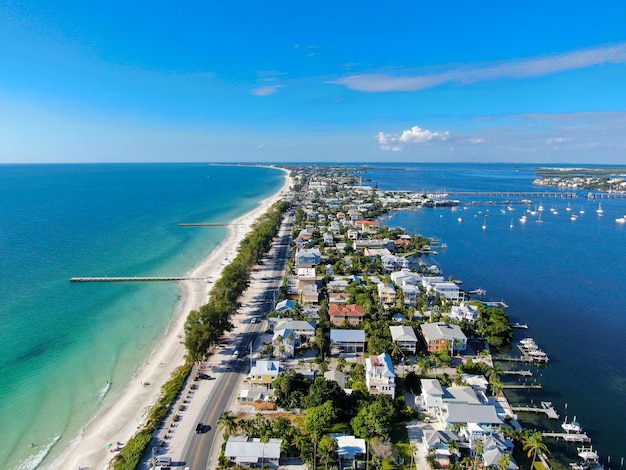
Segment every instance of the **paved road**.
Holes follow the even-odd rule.
[[[257,346],[257,339],[262,330],[262,323],[248,323],[228,344],[239,353],[237,359],[232,356],[213,369],[216,378],[212,391],[203,407],[198,420],[204,424],[204,432],[200,434],[192,432],[187,438],[182,455],[182,461],[193,470],[216,468],[220,439],[217,430],[217,421],[221,413],[229,408],[229,404],[235,400],[239,386],[249,371],[248,357],[251,345]],[[289,213],[284,219],[279,232],[262,270],[252,276],[250,290],[260,293],[250,302],[254,307],[253,315],[265,317],[273,308],[278,295],[278,290],[281,285],[287,260],[290,254],[290,245],[293,226],[293,213]]]

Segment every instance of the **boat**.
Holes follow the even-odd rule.
[[[541,218],[541,213],[539,213],[539,215],[536,221],[538,223],[543,223],[543,220]]]
[[[596,214],[597,212],[598,216],[603,216],[604,212],[604,210],[603,210],[600,202],[599,205],[598,209],[596,209]]]
[[[571,208],[571,204],[569,201],[568,204],[565,210],[567,211],[571,211],[572,210]]]
[[[542,211],[544,210],[543,203],[540,203],[540,204],[537,209],[538,211]]]
[[[524,215],[520,218],[519,219],[519,220],[521,223],[525,223],[527,221],[527,217]]]
[[[577,448],[578,454],[578,456],[582,458],[586,461],[596,462],[599,460],[599,456],[597,452],[593,450],[593,446],[591,446],[587,448],[583,446],[584,447],[581,447]]]
[[[582,426],[576,421],[576,417],[574,416],[573,420],[571,422],[567,422],[567,416],[561,426],[563,430],[567,433],[581,433],[582,431]]]
[[[584,207],[581,207],[580,211],[579,209],[579,214],[584,214],[585,212],[585,211]]]
[[[513,220],[512,218],[509,226],[511,228],[515,227],[514,226]]]
[[[457,219],[459,223],[461,223],[465,220],[461,217],[457,217],[459,218]]]
[[[517,322],[512,325],[512,328],[521,329],[528,329],[528,326],[529,325]]]
[[[618,223],[622,224],[626,223],[626,216],[618,218],[617,218],[614,220]]]
[[[574,214],[573,213],[570,217],[570,219],[574,221],[578,219],[578,215]]]
[[[487,227],[486,222],[486,217],[485,217],[482,227],[483,230],[486,230]]]

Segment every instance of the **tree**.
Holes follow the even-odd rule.
[[[352,428],[357,436],[365,439],[369,439],[374,437],[389,438],[392,427],[396,419],[396,411],[393,400],[389,395],[378,395],[374,401],[362,407],[351,421]]]
[[[506,453],[502,455],[502,457],[498,460],[497,464],[498,470],[507,470],[509,467],[511,463],[511,458],[510,454]]]
[[[337,411],[331,402],[327,402],[322,405],[309,408],[306,410],[305,427],[314,446],[314,456],[313,454],[314,469],[316,468],[317,452],[317,447],[323,435],[335,422],[337,415]]]
[[[230,411],[223,411],[220,415],[217,421],[217,425],[224,430],[226,434],[230,435],[235,433],[238,428],[238,425],[235,418]]]
[[[476,470],[482,462],[482,455],[484,452],[484,442],[480,439],[479,439],[475,441],[474,446],[474,457],[473,466],[474,470]]]
[[[322,405],[326,402],[331,402],[336,409],[339,409],[345,401],[346,395],[342,388],[334,381],[329,381],[322,377],[317,377],[309,389],[309,394],[305,399],[305,407],[308,408]]]
[[[430,372],[431,368],[432,368],[430,359],[426,356],[422,355],[420,355],[417,361],[417,366],[420,371],[422,375],[426,375]]]
[[[327,470],[329,463],[335,462],[335,453],[337,452],[338,446],[337,441],[329,435],[324,435],[320,440],[319,444],[318,449],[322,463],[324,463]]]
[[[549,452],[546,445],[543,441],[543,434],[540,432],[535,432],[526,438],[523,446],[523,450],[528,452],[527,453],[528,458],[529,457],[533,456],[531,468],[534,468],[534,463],[539,453],[540,454],[549,454]]]

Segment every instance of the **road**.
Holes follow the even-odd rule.
[[[212,370],[215,380],[212,390],[196,421],[204,423],[204,432],[200,434],[192,432],[187,436],[182,455],[182,462],[193,470],[208,469],[217,467],[217,460],[220,451],[219,447],[221,440],[217,431],[217,421],[222,412],[229,409],[230,404],[236,399],[239,386],[249,371],[248,357],[251,345],[256,349],[258,336],[263,332],[263,323],[249,323],[249,319],[245,319],[246,325],[229,342],[229,347],[239,352],[238,357],[230,356]],[[294,213],[290,212],[284,218],[278,235],[261,269],[251,277],[251,285],[243,296],[243,304],[253,306],[250,317],[264,317],[273,310],[283,278],[287,260],[289,256]]]

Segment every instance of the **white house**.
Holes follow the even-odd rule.
[[[418,286],[406,284],[402,287],[403,299],[404,305],[410,307],[415,307],[420,294],[420,290]]]
[[[352,435],[347,435],[332,433],[329,435],[337,441],[337,453],[339,461],[339,470],[357,468],[356,461],[365,461],[366,451],[367,453],[365,440],[356,437]]]
[[[297,251],[295,258],[295,263],[297,267],[313,267],[321,263],[321,253],[318,247],[313,248],[303,248]]]
[[[395,379],[396,375],[391,358],[387,353],[381,353],[380,355],[367,357],[365,362],[366,370],[366,385],[370,394],[376,395],[379,394],[385,394],[395,397]]]
[[[478,315],[478,307],[462,302],[459,306],[452,306],[449,316],[451,319],[456,320],[473,322],[477,319]]]
[[[392,340],[398,344],[400,348],[403,352],[408,352],[412,354],[416,354],[417,344],[417,337],[412,327],[408,326],[391,326],[389,327],[391,334]]]
[[[268,442],[263,442],[257,438],[249,438],[246,436],[230,436],[226,444],[224,455],[232,464],[244,467],[261,467],[265,465],[271,468],[278,468],[280,463],[280,450],[283,439],[269,439]]]

